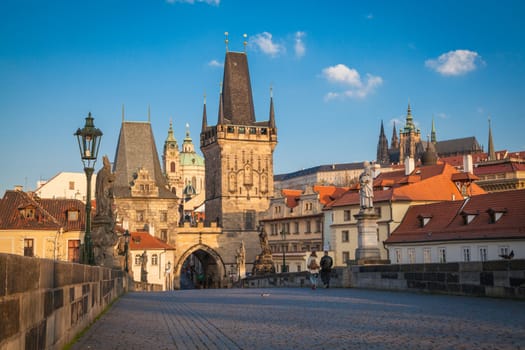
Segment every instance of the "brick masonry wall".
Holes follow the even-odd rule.
[[[0,253],[0,349],[60,349],[97,317],[107,305],[128,289],[128,281],[123,271],[99,267]]]
[[[390,290],[398,290],[463,295],[512,298],[525,299],[525,260],[501,260],[497,261],[433,264],[366,265],[358,266],[350,266],[351,272],[350,287],[367,288]]]

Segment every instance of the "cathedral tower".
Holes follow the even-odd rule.
[[[220,94],[219,103],[218,121],[216,126],[208,126],[207,115],[204,107],[200,145],[205,158],[206,180],[205,188],[206,194],[206,222],[215,222],[226,231],[254,231],[257,227],[259,213],[268,210],[270,197],[273,196],[273,152],[277,142],[277,131],[273,107],[273,99],[271,95],[269,117],[267,121],[256,122],[247,57],[246,52],[226,52],[222,90]]]
[[[389,164],[390,162],[390,158],[388,150],[388,143],[384,130],[383,121],[381,121],[381,126],[379,139],[377,149],[377,155],[376,159],[377,163],[382,164]]]
[[[404,128],[400,131],[399,150],[399,155],[400,153],[399,162],[404,165],[405,158],[410,157],[417,161],[419,157],[425,150],[421,142],[421,134],[419,129],[417,129],[413,121],[410,104],[408,104],[406,120]]]
[[[179,168],[179,155],[178,144],[173,132],[172,121],[170,121],[168,135],[164,143],[163,156],[164,170],[169,186],[170,190],[174,193],[180,196],[180,190],[177,194],[177,189],[182,187],[183,184],[181,178]]]

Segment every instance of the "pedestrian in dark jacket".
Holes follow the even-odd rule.
[[[321,268],[320,273],[321,279],[325,287],[325,288],[329,288],[330,284],[330,278],[331,270],[333,265],[333,261],[331,257],[328,255],[328,251],[324,250],[324,255],[321,259],[320,262],[320,266]]]

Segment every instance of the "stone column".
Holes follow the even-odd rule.
[[[368,262],[377,262],[381,260],[380,251],[378,247],[378,235],[377,230],[378,226],[377,221],[379,217],[371,207],[367,209],[363,209],[357,214],[353,216],[357,219],[358,237],[358,247],[355,252],[355,258],[358,264],[364,264]]]

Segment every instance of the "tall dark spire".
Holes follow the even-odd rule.
[[[489,127],[488,146],[488,160],[495,160],[496,158],[494,147],[492,134],[491,127],[491,123],[490,116],[488,120]]]
[[[434,121],[434,117],[433,115],[432,120],[431,133],[431,137],[430,141],[434,144],[437,142],[436,135],[436,133]]]
[[[391,141],[391,148],[394,149],[398,149],[399,147],[399,140],[397,134],[395,120],[393,123],[393,131]]]
[[[273,102],[273,90],[274,89],[270,88],[270,103],[269,122],[269,127],[271,128],[275,128],[276,126],[275,122],[275,118]]]
[[[224,117],[229,123],[239,125],[252,125],[256,122],[249,71],[247,56],[245,53],[235,52],[227,52],[225,57],[223,83],[223,95],[222,100],[224,112]]]
[[[206,94],[204,94],[203,112],[202,121],[202,126],[201,131],[204,132],[207,128],[207,119],[206,102]]]
[[[376,161],[381,164],[386,164],[390,163],[390,159],[388,151],[388,143],[384,130],[383,120],[381,123],[380,134],[377,149],[377,154]]]

